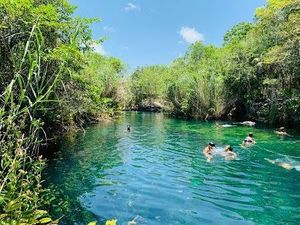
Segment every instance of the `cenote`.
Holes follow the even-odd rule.
[[[275,134],[273,128],[236,126],[228,128],[217,128],[214,122],[191,121],[168,118],[162,114],[140,113],[127,113],[122,117],[115,121],[106,122],[90,127],[71,140],[65,140],[59,149],[49,161],[46,180],[50,184],[56,185],[70,203],[65,207],[65,215],[62,219],[62,224],[84,224],[96,220],[100,224],[109,219],[118,219],[118,225],[126,225],[135,218],[136,224],[165,225],[230,224],[297,224],[300,220],[300,170],[298,171],[300,163],[299,133],[291,131],[292,137],[280,137]],[[226,161],[221,157],[215,157],[213,161],[208,163],[201,152],[210,140],[215,142],[218,147],[223,148],[228,144],[232,145],[238,156],[237,160]],[[249,149],[243,149],[239,145],[248,132],[253,132],[257,144]],[[296,167],[289,170],[279,166],[280,162],[287,162]],[[127,124],[131,124],[131,132],[127,132],[126,128]],[[274,165],[267,160],[277,160]]]

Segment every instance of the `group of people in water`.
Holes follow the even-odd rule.
[[[237,153],[235,153],[231,145],[226,146],[224,150],[222,151],[216,151],[216,145],[212,142],[211,142],[204,148],[203,153],[207,160],[207,162],[209,162],[213,159],[214,155],[219,155],[223,156],[225,160],[233,160],[237,158]],[[255,144],[256,143],[252,132],[250,132],[246,138],[243,141],[241,145],[241,147],[249,147]],[[279,135],[286,136],[288,135],[284,127],[280,127],[278,131],[275,131],[275,133]],[[246,121],[240,124],[251,126],[252,126],[256,123],[255,122],[247,121]],[[229,125],[227,126],[217,124],[216,126],[219,127],[229,127]],[[284,168],[290,168],[289,166],[285,165],[284,164]]]
[[[216,145],[214,143],[210,142],[207,147],[203,150],[203,153],[207,159],[208,163],[209,162],[213,159],[213,155],[214,155],[216,149]],[[237,156],[237,155],[233,150],[233,149],[229,144],[224,150],[223,152],[220,152],[220,155],[224,156],[225,160],[232,160],[236,158]]]
[[[210,141],[203,151],[203,153],[207,159],[208,162],[210,162],[215,154],[216,150],[216,145]],[[231,145],[227,145],[224,150],[224,151],[218,153],[222,156],[224,156],[225,160],[233,160],[237,158],[237,154],[233,151],[233,149]],[[246,137],[241,145],[244,147],[248,147],[256,143],[253,137],[253,133],[249,133],[247,137]]]
[[[219,155],[223,157],[224,157],[225,160],[233,160],[237,158],[237,154],[233,149],[231,145],[227,145],[224,150],[217,149],[215,144],[213,142],[209,142],[207,146],[204,148],[203,153],[207,160],[207,163],[211,161],[215,155]],[[300,171],[300,165],[293,166],[291,163],[286,162],[282,162],[278,160],[272,160],[266,159],[269,163],[275,164],[284,168],[290,170],[294,168]],[[256,142],[255,142],[253,133],[251,131],[246,138],[242,141],[241,147],[245,148],[253,146]],[[290,136],[286,131],[284,127],[280,127],[275,133],[281,136]],[[255,122],[249,121],[245,121],[238,124],[244,125],[251,126],[251,127],[255,125]],[[229,124],[221,125],[218,123],[216,123],[216,127],[221,128],[226,128],[234,126]],[[127,127],[127,131],[129,132],[131,131],[131,127],[128,123]]]

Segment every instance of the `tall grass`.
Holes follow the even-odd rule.
[[[45,77],[42,66],[43,42],[43,36],[36,23],[32,28],[27,41],[24,46],[24,53],[18,65],[15,65],[16,70],[14,73],[13,78],[0,97],[0,170],[0,224],[29,224],[48,223],[55,224],[59,221],[52,221],[46,210],[42,210],[43,205],[49,204],[47,190],[43,189],[41,173],[45,166],[45,163],[39,153],[39,148],[46,136],[43,127],[43,121],[38,116],[40,111],[46,109],[48,104],[53,101],[52,96],[53,92],[60,77],[64,65],[61,65],[51,79]]]

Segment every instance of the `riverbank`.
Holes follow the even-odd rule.
[[[172,108],[169,103],[164,102],[162,105],[161,100],[152,101],[146,100],[142,104],[126,107],[125,111],[149,112],[158,113],[164,113],[175,118],[195,119],[207,121],[212,121],[217,120],[235,122],[252,121],[258,123],[267,125],[274,128],[284,126],[287,128],[297,129],[300,130],[300,123],[295,122],[293,119],[270,121],[268,113],[272,107],[269,100],[265,103],[257,103],[253,109],[249,110],[247,106],[242,102],[238,100],[234,100],[226,104],[221,110],[218,116],[212,115],[208,113],[204,118],[198,118],[191,115],[176,114]]]
[[[34,1],[1,1],[0,6],[0,13],[4,18],[0,27],[0,74],[0,161],[0,224],[55,224],[59,222],[51,217],[52,213],[48,210],[55,199],[49,189],[44,188],[42,176],[46,163],[41,153],[41,149],[54,139],[67,131],[81,129],[87,124],[97,121],[101,118],[112,117],[118,111],[123,100],[119,95],[121,83],[121,75],[125,65],[119,60],[112,57],[107,57],[95,52],[93,43],[98,43],[92,37],[90,26],[97,19],[78,18],[73,15],[75,8],[67,1],[57,1],[49,2],[32,0]]]
[[[295,0],[283,0],[279,1],[268,1],[265,7],[256,9],[254,23],[240,22],[225,33],[223,46],[219,47],[204,44],[200,41],[194,42],[182,56],[175,59],[168,65],[155,65],[138,68],[128,80],[132,96],[130,104],[139,106],[150,99],[163,101],[169,107],[166,111],[177,117],[203,119],[216,119],[220,118],[239,121],[246,120],[253,120],[271,124],[277,126],[300,127],[300,92],[299,73],[300,69],[299,54],[299,41],[297,32],[299,25],[298,17],[299,13],[299,3]],[[274,26],[278,28],[274,30]]]

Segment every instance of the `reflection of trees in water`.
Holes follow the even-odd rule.
[[[300,206],[299,198],[300,194],[299,172],[286,170],[280,167],[271,164],[263,159],[271,154],[258,148],[263,146],[277,152],[289,151],[291,147],[285,144],[295,140],[285,140],[284,144],[277,136],[273,137],[273,131],[268,132],[257,128],[253,128],[259,143],[252,148],[247,150],[234,147],[239,155],[239,161],[225,162],[223,158],[218,158],[210,164],[206,163],[202,153],[203,148],[212,138],[220,147],[229,144],[238,145],[251,128],[241,127],[219,129],[215,128],[213,123],[171,119],[163,118],[162,115],[133,113],[126,116],[126,122],[122,121],[99,125],[95,127],[87,129],[86,134],[80,134],[74,143],[65,143],[50,163],[49,173],[52,182],[58,185],[64,198],[68,200],[67,210],[63,212],[66,224],[74,224],[74,221],[80,221],[85,224],[96,219],[103,220],[98,216],[94,215],[82,205],[82,201],[89,205],[88,199],[95,190],[96,186],[105,185],[114,186],[116,181],[110,181],[116,175],[115,171],[124,168],[119,166],[127,163],[125,159],[132,160],[136,155],[142,160],[137,165],[149,166],[152,168],[142,169],[142,173],[158,171],[165,174],[163,182],[173,183],[178,177],[181,181],[178,190],[184,189],[184,194],[191,195],[193,203],[191,207],[196,211],[203,205],[215,213],[225,212],[227,218],[245,218],[245,224],[265,224],[267,220],[271,225],[275,220],[280,222],[297,221],[297,215],[296,211]],[[132,131],[127,133],[126,124],[131,124]],[[114,204],[118,204],[117,200],[105,202]],[[123,198],[119,205],[124,205]],[[149,173],[148,176],[156,176]],[[169,204],[173,203],[171,198]]]
[[[107,169],[110,169],[123,163],[121,152],[117,151],[117,146],[120,140],[126,133],[115,125],[116,124],[102,124],[98,126],[90,128],[73,143],[66,142],[61,145],[60,151],[56,152],[52,159],[50,160],[47,172],[48,176],[47,180],[49,184],[53,183],[56,187],[52,189],[57,195],[57,205],[61,200],[65,201],[64,205],[63,212],[57,212],[58,216],[65,215],[63,219],[64,224],[68,224],[80,221],[85,224],[96,218],[93,214],[83,208],[80,202],[80,197],[86,193],[90,193],[97,185],[97,179],[100,179],[106,176],[102,172]]]

